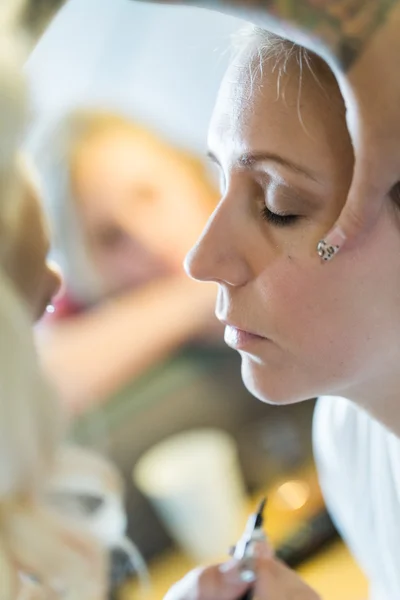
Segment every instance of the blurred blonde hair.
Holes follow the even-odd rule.
[[[104,597],[106,568],[102,553],[94,539],[82,532],[47,508],[44,498],[47,477],[57,453],[62,436],[61,418],[54,394],[42,376],[35,351],[31,321],[25,306],[4,266],[13,251],[13,245],[27,188],[28,172],[16,158],[27,116],[26,88],[22,73],[25,52],[23,40],[14,30],[17,8],[22,8],[22,3],[10,2],[0,7],[0,279],[0,546],[0,600],[13,600],[25,597],[32,578],[40,582],[42,589],[55,588],[66,591],[65,598],[80,600],[98,599]],[[27,578],[26,582],[19,579],[23,573]]]
[[[134,121],[130,118],[122,114],[105,110],[81,109],[73,112],[64,120],[63,127],[67,133],[68,139],[63,135],[66,141],[67,159],[72,168],[82,146],[94,139],[104,134],[120,131],[132,134],[134,136],[149,140],[154,146],[163,148],[165,152],[177,158],[182,165],[197,179],[209,189],[210,195],[210,208],[214,208],[215,188],[207,175],[205,166],[203,161],[187,151],[169,143],[146,127]]]
[[[23,75],[23,64],[38,24],[30,28],[29,11],[38,2],[19,0],[2,0],[0,9],[0,293],[0,600],[31,600],[38,590],[42,599],[52,589],[54,599],[59,591],[68,600],[98,600],[105,597],[106,566],[102,552],[93,538],[78,529],[47,507],[45,499],[47,481],[56,463],[62,432],[60,412],[53,393],[42,375],[35,350],[31,322],[25,304],[12,281],[12,271],[4,269],[13,253],[14,244],[21,218],[21,209],[31,186],[35,186],[28,169],[16,158],[23,136],[28,114],[26,85]],[[44,0],[39,3],[43,9],[40,20],[42,26],[55,7],[61,5],[59,0]]]
[[[0,453],[1,460],[0,477],[0,569],[1,575],[0,600],[13,600],[18,597],[20,585],[18,580],[20,573],[39,581],[41,586],[65,593],[64,598],[84,600],[102,598],[105,591],[106,564],[97,541],[52,510],[45,502],[46,486],[55,463],[62,438],[61,416],[53,391],[42,376],[34,346],[32,326],[27,310],[12,281],[12,273],[6,274],[2,263],[12,254],[15,230],[19,227],[18,215],[21,210],[28,189],[35,182],[26,183],[30,171],[15,159],[9,165],[7,194],[1,195],[0,216],[2,245],[0,255]]]

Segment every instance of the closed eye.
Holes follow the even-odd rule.
[[[292,225],[301,218],[299,215],[287,214],[281,214],[271,211],[268,207],[264,205],[261,210],[261,214],[263,219],[269,223],[277,227],[284,227]]]

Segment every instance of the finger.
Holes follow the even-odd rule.
[[[382,166],[377,156],[370,155],[360,156],[356,158],[353,177],[346,203],[338,219],[331,230],[319,243],[317,249],[319,256],[325,261],[329,261],[345,246],[350,247],[360,242],[361,238],[367,234],[377,221],[388,192],[394,184],[397,176],[393,176],[394,169],[389,170],[388,165]]]
[[[263,538],[265,539],[251,542],[249,549],[249,553],[250,557],[257,559],[266,560],[270,558],[273,558],[275,554],[274,549],[270,543],[267,537]]]
[[[222,565],[196,569],[192,571],[170,589],[164,600],[215,600],[216,597],[220,600],[238,600],[249,588],[252,582],[244,582],[241,577],[241,571],[240,564],[236,559]]]
[[[270,600],[321,600],[319,595],[300,578],[297,573],[289,568],[283,563],[276,559],[271,558],[257,559],[257,581],[255,591],[256,597],[263,598]]]

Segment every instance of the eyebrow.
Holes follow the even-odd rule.
[[[246,153],[242,155],[237,159],[236,163],[240,166],[244,168],[250,169],[259,164],[265,162],[273,162],[286,167],[305,176],[314,182],[321,183],[321,181],[315,173],[296,163],[283,157],[278,154],[265,152],[257,152],[255,153]],[[207,154],[208,158],[220,166],[220,163],[216,156],[210,151]]]

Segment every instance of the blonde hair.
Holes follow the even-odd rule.
[[[210,187],[210,196],[215,196],[215,190],[208,179],[203,161],[184,150],[168,143],[149,129],[139,124],[128,117],[118,113],[105,110],[81,109],[73,112],[66,118],[63,124],[63,129],[68,132],[69,138],[65,147],[67,151],[67,160],[72,166],[82,146],[94,139],[111,131],[118,131],[130,133],[134,136],[139,136],[143,139],[151,140],[152,144],[165,149],[168,153],[173,155],[198,179]]]
[[[248,75],[252,83],[256,82],[259,75],[262,75],[265,64],[269,63],[273,72],[277,72],[277,95],[285,96],[285,90],[284,79],[290,67],[294,65],[298,78],[298,107],[300,120],[300,103],[303,78],[307,76],[308,80],[312,82],[329,103],[345,117],[345,105],[336,78],[326,61],[314,52],[304,47],[278,35],[253,25],[247,25],[232,36],[234,53],[233,60],[244,53],[250,58],[248,65]]]
[[[184,150],[174,147],[146,128],[135,122],[125,115],[105,110],[85,108],[76,110],[49,126],[37,136],[37,140],[32,149],[32,156],[41,176],[46,207],[50,218],[55,247],[57,252],[56,260],[60,263],[67,285],[75,300],[86,302],[95,302],[101,299],[103,295],[102,284],[93,267],[77,212],[77,199],[74,192],[74,172],[81,147],[105,134],[116,131],[126,132],[150,141],[177,157],[190,173],[205,186],[206,192],[203,196],[210,199],[210,212],[214,209],[218,196],[215,187],[208,175],[203,161]]]
[[[4,260],[12,253],[15,230],[19,225],[17,215],[21,211],[27,190],[32,186],[25,181],[29,172],[14,160],[9,171],[13,173],[13,186],[8,188],[9,196],[3,196],[0,217],[2,229],[2,250],[0,258],[0,453],[2,464],[0,471],[0,569],[1,575],[0,600],[11,600],[18,597],[18,575],[22,573],[37,580],[45,587],[66,591],[66,598],[84,600],[102,598],[105,591],[106,564],[99,545],[89,534],[79,530],[49,507],[44,500],[47,482],[58,454],[63,432],[60,412],[53,391],[42,376],[34,346],[32,325],[25,306],[12,281],[12,273],[6,274],[3,267]],[[7,209],[12,202],[12,210]]]
[[[0,600],[26,600],[35,586],[33,579],[39,582],[43,591],[66,592],[63,597],[76,600],[98,600],[105,596],[105,581],[106,571],[103,554],[94,540],[48,508],[44,499],[48,477],[56,457],[63,433],[60,414],[53,391],[42,376],[34,344],[32,326],[26,307],[12,280],[12,272],[6,273],[5,264],[12,255],[21,217],[21,211],[30,185],[28,172],[16,157],[23,135],[28,113],[26,86],[23,74],[23,63],[27,54],[31,32],[20,24],[26,8],[34,4],[23,0],[4,0],[0,7],[0,284],[0,562]]]

